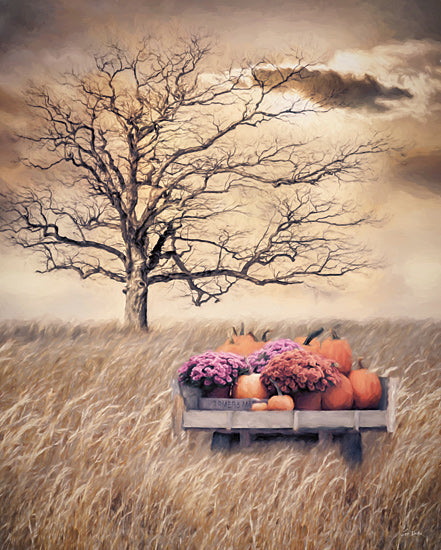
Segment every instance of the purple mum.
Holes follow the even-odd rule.
[[[251,368],[254,372],[260,373],[261,371],[268,363],[272,358],[282,353],[296,349],[301,349],[301,346],[295,342],[289,339],[278,339],[278,340],[267,342],[263,348],[249,355],[247,360]]]
[[[236,381],[238,377],[244,374],[248,374],[250,370],[246,363],[244,358],[236,354],[224,352],[208,351],[202,354],[193,356],[178,369],[178,378],[180,383],[191,385],[209,390],[221,386],[232,386]]]

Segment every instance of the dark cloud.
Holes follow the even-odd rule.
[[[435,194],[441,195],[441,149],[436,149],[431,151],[421,151],[415,150],[408,153],[395,165],[394,170],[399,179],[401,184],[410,192],[417,195],[427,194],[427,190]]]
[[[438,0],[339,0],[314,0],[274,0],[270,3],[266,0],[188,0],[77,0],[0,0],[0,51],[5,51],[12,46],[26,44],[32,39],[43,35],[56,37],[62,41],[72,34],[82,34],[85,28],[93,33],[93,28],[104,27],[113,23],[119,26],[129,23],[132,29],[142,24],[148,32],[152,32],[159,22],[168,24],[174,20],[185,26],[206,25],[208,30],[227,32],[232,28],[238,40],[243,33],[248,41],[253,35],[257,44],[267,33],[273,31],[280,40],[286,41],[287,25],[291,35],[293,24],[297,34],[307,25],[308,33],[319,34],[325,30],[328,40],[339,35],[354,42],[366,40],[373,34],[377,38],[402,40],[431,38],[441,40],[441,26],[440,21],[441,5]]]
[[[0,123],[0,165],[10,167],[14,165],[17,161],[19,155],[18,146],[18,139],[16,135],[6,126]]]
[[[388,100],[397,100],[405,98],[411,98],[412,94],[407,90],[396,87],[386,87],[372,76],[366,74],[363,78],[358,78],[353,75],[342,75],[333,70],[311,70],[303,68],[279,88],[282,93],[290,89],[325,106],[337,106],[349,108],[357,108],[364,107],[378,111],[388,110],[388,106],[381,101]],[[260,69],[256,71],[256,78],[269,86],[277,84],[288,78],[293,69],[286,68],[278,68],[276,69]]]
[[[46,32],[50,29],[53,18],[54,8],[54,4],[48,0],[39,0],[38,2],[34,0],[0,0],[0,52],[3,53],[17,45],[22,45],[26,44],[42,33]]]
[[[22,114],[26,108],[23,102],[20,98],[8,91],[4,87],[0,87],[0,115],[2,115],[0,121],[0,165],[6,166],[10,166],[16,162],[18,155],[18,149],[17,147],[18,139],[13,130],[11,129],[10,124]]]
[[[441,40],[441,3],[437,0],[371,0],[368,4],[370,9],[376,12],[378,20],[380,20],[392,30],[394,39],[399,40],[418,39],[424,39],[428,38],[436,40]]]

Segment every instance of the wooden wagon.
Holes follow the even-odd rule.
[[[219,399],[202,397],[199,389],[179,385],[176,379],[172,381],[173,400],[181,400],[184,406],[177,422],[183,430],[200,430],[212,432],[211,450],[229,449],[233,440],[238,440],[241,446],[248,446],[256,437],[280,435],[300,438],[313,436],[319,440],[335,439],[340,442],[342,454],[347,459],[353,462],[360,462],[362,458],[362,433],[369,430],[385,431],[391,433],[395,430],[396,418],[396,403],[398,387],[398,377],[380,377],[382,388],[382,398],[377,410],[342,410],[326,411],[322,410],[264,411],[250,411],[253,400],[247,399]]]

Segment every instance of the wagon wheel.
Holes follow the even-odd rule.
[[[211,446],[211,451],[227,451],[231,449],[232,438],[231,434],[227,434],[219,432],[213,432]]]
[[[340,441],[340,449],[341,453],[348,463],[354,466],[361,464],[363,456],[362,455],[362,438],[360,432],[348,432],[340,435],[338,438]]]
[[[181,395],[178,394],[173,396],[172,403],[171,415],[172,419],[172,431],[174,436],[178,436],[182,429],[182,425],[183,413],[185,409],[184,401]]]

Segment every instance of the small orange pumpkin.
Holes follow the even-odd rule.
[[[335,330],[333,328],[331,332],[331,337],[324,340],[321,345],[320,354],[325,357],[331,359],[337,363],[337,367],[342,374],[348,375],[352,367],[352,351],[349,342],[344,339],[340,339]]]
[[[282,393],[278,384],[274,380],[270,378],[270,379],[276,390],[278,394],[269,398],[268,403],[268,410],[293,410],[295,405],[293,398],[289,395]]]
[[[257,402],[252,404],[251,409],[253,411],[259,411],[268,410],[268,404],[265,402]]]
[[[317,338],[325,330],[322,328],[314,331],[304,338],[304,336],[296,337],[294,341],[309,351],[313,353],[320,353],[320,346],[321,346],[320,342]]]
[[[253,374],[239,376],[237,381],[233,388],[233,398],[243,399],[250,398],[264,399],[268,398],[268,392],[264,385],[262,384],[259,373],[251,373]]]
[[[320,410],[321,406],[321,392],[311,391],[300,391],[295,393],[295,403],[296,409],[303,410]]]
[[[269,410],[287,410],[289,411],[294,409],[294,401],[291,396],[284,394],[286,395],[275,395],[271,397],[268,401],[267,408]]]
[[[374,409],[378,407],[382,396],[382,390],[381,383],[377,374],[373,373],[362,366],[361,359],[358,360],[360,369],[352,370],[349,375],[349,380],[351,383],[353,388],[355,409]]]
[[[337,385],[329,387],[323,392],[321,398],[322,408],[325,410],[344,410],[351,409],[354,401],[354,394],[352,385],[350,381],[346,376],[341,376],[341,382]]]

